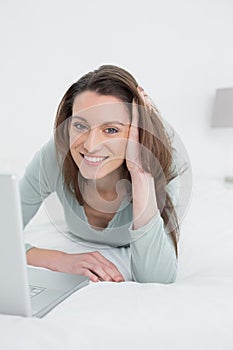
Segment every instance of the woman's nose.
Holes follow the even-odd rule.
[[[85,133],[85,139],[83,145],[85,149],[89,152],[92,152],[101,148],[101,138],[98,129],[92,128],[94,129],[92,129]]]

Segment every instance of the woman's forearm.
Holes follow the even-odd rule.
[[[65,253],[56,250],[44,249],[33,247],[27,251],[26,258],[27,256],[27,262],[28,264],[33,266],[42,267],[57,271],[59,270],[60,261],[61,261],[65,254]]]
[[[27,253],[27,261],[29,265],[47,268],[56,271],[75,274],[79,274],[87,276],[94,282],[101,280],[106,281],[112,281],[119,282],[124,280],[123,276],[116,266],[110,261],[97,251],[84,253],[77,253],[71,254],[55,250],[43,249],[32,247]]]
[[[133,175],[131,175],[132,183],[133,207],[133,229],[138,229],[145,225],[154,217],[158,210],[155,190],[154,185],[154,180],[151,174],[142,172],[138,172]]]

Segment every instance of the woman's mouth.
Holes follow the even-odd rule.
[[[89,164],[90,165],[94,165],[96,166],[100,164],[106,159],[108,158],[108,156],[104,157],[98,156],[88,156],[81,153],[80,153],[81,155],[84,159],[85,163]]]

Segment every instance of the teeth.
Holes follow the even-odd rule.
[[[98,162],[102,161],[107,157],[92,157],[84,156],[85,159],[92,162]]]

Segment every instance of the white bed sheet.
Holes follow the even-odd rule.
[[[172,349],[199,350],[233,350],[233,188],[227,188],[220,179],[196,178],[194,182],[193,194],[189,210],[181,226],[181,236],[179,244],[179,254],[178,275],[175,283],[168,285],[148,283],[142,284],[131,281],[129,265],[129,249],[104,249],[99,246],[81,245],[65,236],[43,216],[42,211],[28,226],[25,234],[26,240],[39,246],[60,249],[69,252],[78,252],[98,250],[117,265],[128,282],[118,283],[104,282],[92,283],[72,295],[42,319],[0,315],[0,350],[50,349],[142,349],[151,349],[168,350]]]

